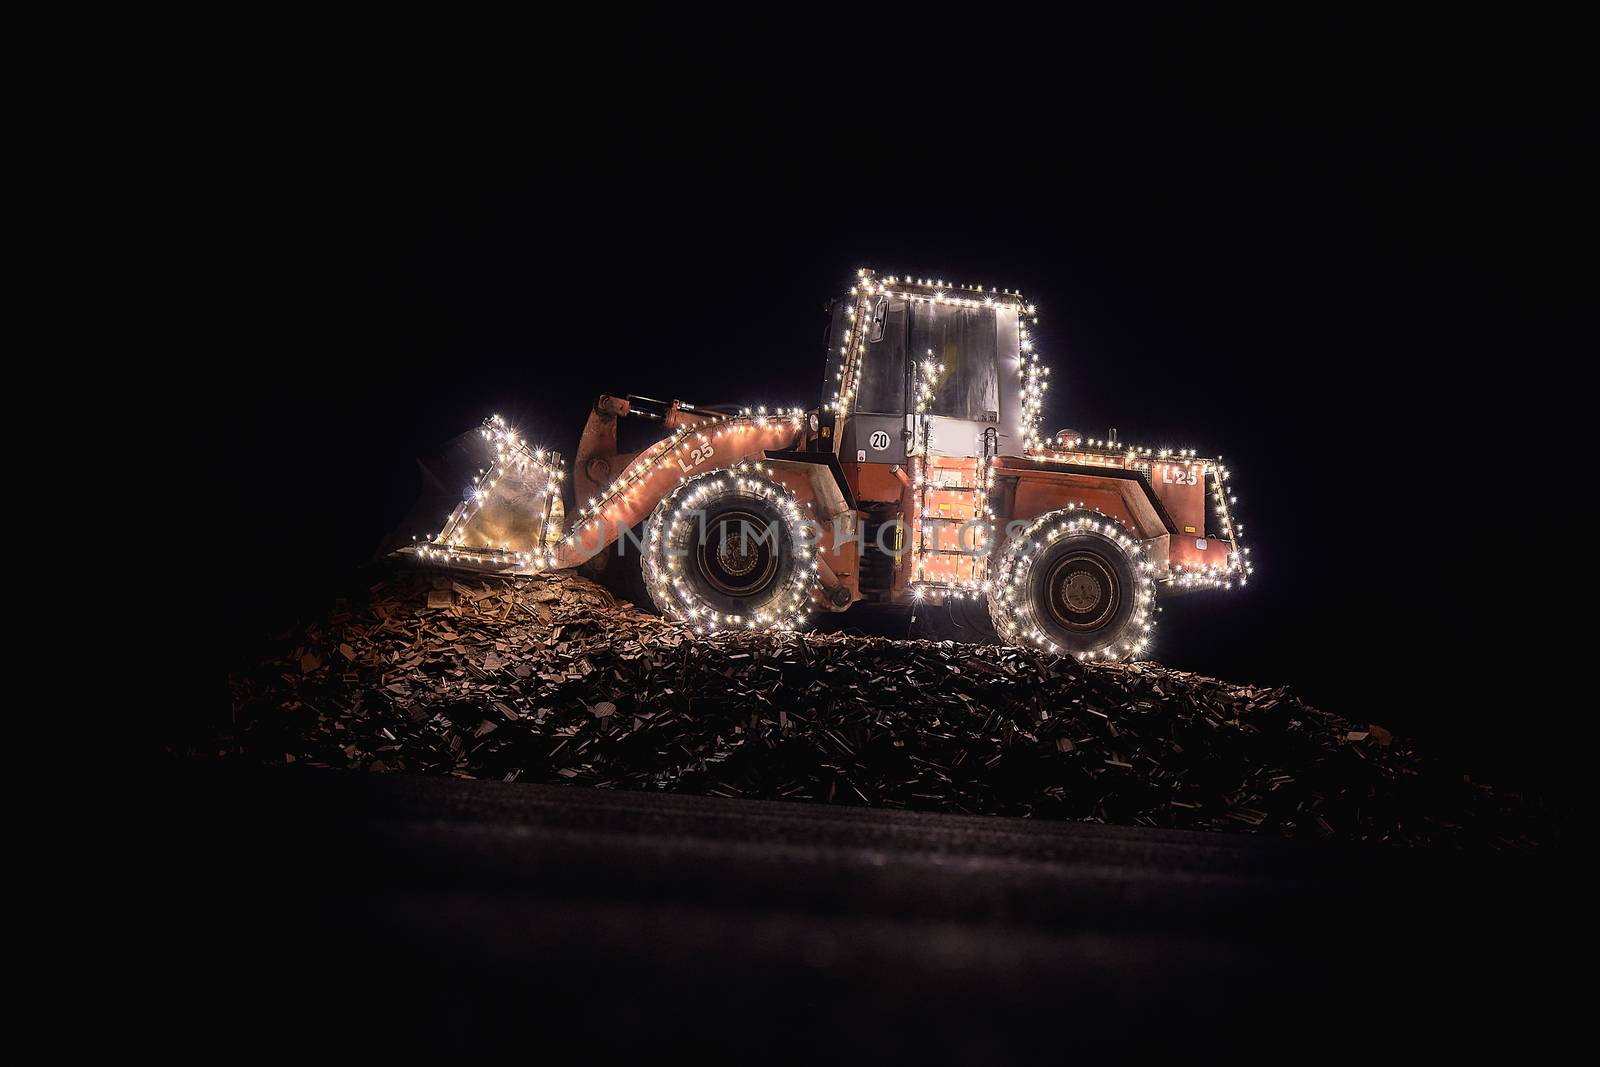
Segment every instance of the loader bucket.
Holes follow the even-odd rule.
[[[534,573],[548,568],[550,545],[559,539],[563,518],[560,483],[565,474],[559,454],[531,448],[497,416],[487,419],[477,433],[462,436],[449,451],[456,461],[475,453],[480,457],[459,500],[434,533],[418,536],[414,542],[399,548],[399,554],[456,568],[501,573]]]

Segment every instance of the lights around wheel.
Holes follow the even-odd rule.
[[[803,624],[818,583],[818,560],[806,536],[805,517],[792,491],[771,477],[769,469],[762,463],[742,463],[734,467],[717,469],[679,484],[657,507],[647,527],[642,564],[645,580],[658,607],[699,634],[728,629],[767,630],[793,630]],[[761,499],[776,508],[784,525],[787,545],[796,555],[795,565],[781,588],[754,614],[723,612],[700,596],[686,579],[685,568],[693,557],[694,539],[701,534],[701,518],[709,506],[733,494]]]
[[[1129,626],[1130,635],[1100,648],[1075,653],[1079,659],[1127,659],[1146,655],[1154,627],[1154,565],[1148,560],[1144,547],[1120,522],[1098,511],[1083,509],[1081,505],[1044,514],[1031,522],[1007,544],[997,564],[990,594],[991,612],[999,635],[1008,642],[1032,646],[1056,654],[1064,651],[1039,623],[1040,604],[1027,594],[1032,568],[1048,549],[1063,538],[1080,534],[1094,537],[1127,557],[1135,574],[1134,604]]]

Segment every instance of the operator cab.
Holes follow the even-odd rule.
[[[840,417],[839,457],[846,462],[905,464],[924,361],[942,368],[930,375],[931,451],[952,456],[984,455],[986,437],[992,433],[1000,454],[1022,454],[1024,436],[1019,318],[1027,312],[1019,295],[1000,291],[952,286],[941,282],[880,279],[865,271],[849,297],[833,303],[824,400],[832,399]]]

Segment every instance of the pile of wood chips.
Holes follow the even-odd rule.
[[[258,669],[230,679],[234,714],[228,735],[188,751],[251,761],[682,792],[1401,843],[1520,847],[1535,843],[1528,802],[1434,767],[1381,726],[1351,722],[1307,706],[1283,690],[1238,686],[1154,664],[1088,664],[1016,648],[808,633],[728,633],[699,638],[571,573],[512,579],[454,575],[396,566],[357,598],[295,635]]]

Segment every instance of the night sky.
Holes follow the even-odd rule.
[[[402,517],[417,495],[414,461],[495,412],[570,459],[589,404],[602,390],[692,401],[813,406],[821,399],[823,309],[859,268],[1020,289],[1040,306],[1039,348],[1054,371],[1044,425],[1225,456],[1258,574],[1248,590],[1168,600],[1154,651],[1166,663],[1243,682],[1287,685],[1331,711],[1428,735],[1475,767],[1516,774],[1543,758],[1514,723],[1551,705],[1531,695],[1527,659],[1542,632],[1521,589],[1553,578],[1532,575],[1526,504],[1502,498],[1513,459],[1497,444],[1537,430],[1529,415],[1552,382],[1523,368],[1577,348],[1564,320],[1579,291],[1573,132],[1512,122],[1447,122],[1419,113],[1331,124],[1324,115],[1235,118],[1181,93],[1155,109],[1049,120],[1023,138],[1007,123],[887,121],[864,153],[841,153],[847,115],[831,110],[784,128],[649,112],[616,123],[569,116],[528,121],[491,156],[411,132],[397,140],[320,128],[299,154],[260,159],[247,196],[225,199],[214,220],[240,282],[236,356],[244,378],[223,420],[233,472],[223,508],[251,562],[230,580],[227,655],[247,658],[257,636],[325,601]]]

